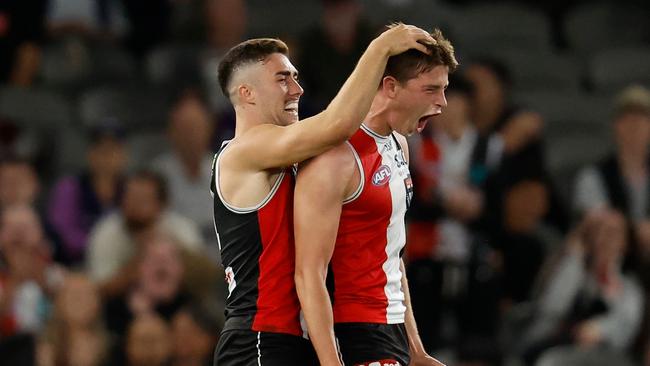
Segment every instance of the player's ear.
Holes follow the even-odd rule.
[[[387,96],[391,98],[393,98],[396,96],[397,90],[399,83],[394,77],[390,76],[385,76],[382,80],[381,89],[383,93]]]
[[[237,87],[237,96],[240,102],[240,103],[247,104],[254,104],[255,102],[255,94],[252,85],[248,84],[242,84]]]

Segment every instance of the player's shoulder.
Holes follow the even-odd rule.
[[[236,168],[244,168],[250,166],[254,157],[258,157],[265,153],[269,140],[277,136],[277,132],[284,127],[271,124],[262,124],[250,128],[240,135],[228,141],[227,146],[219,153],[221,164]]]
[[[300,164],[300,168],[308,166],[320,169],[339,170],[344,173],[346,166],[353,166],[355,159],[349,143],[345,142],[335,146],[321,154],[314,157]]]
[[[248,149],[257,150],[262,150],[265,146],[264,142],[269,142],[269,138],[273,137],[277,137],[277,133],[282,132],[285,127],[267,123],[254,126],[248,129],[240,135],[229,141],[229,149],[234,150]]]

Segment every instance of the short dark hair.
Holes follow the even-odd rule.
[[[389,58],[383,77],[392,76],[401,83],[404,83],[411,79],[415,78],[420,74],[429,71],[437,66],[445,66],[449,67],[449,73],[453,73],[457,69],[458,65],[451,42],[445,38],[439,29],[434,29],[431,35],[437,43],[434,45],[427,44],[426,47],[430,50],[430,54],[426,54],[418,50],[412,49]]]
[[[218,77],[220,86],[224,95],[230,99],[228,88],[233,76],[233,72],[238,68],[244,65],[251,63],[264,61],[268,57],[273,54],[278,53],[286,55],[288,52],[288,46],[282,41],[278,39],[268,38],[259,38],[245,41],[235,46],[228,51],[218,66]]]

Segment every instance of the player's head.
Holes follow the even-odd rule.
[[[390,99],[390,112],[389,122],[393,130],[405,135],[409,135],[416,131],[420,132],[426,124],[427,120],[433,116],[441,113],[442,109],[446,104],[445,91],[448,84],[448,74],[453,72],[458,66],[451,43],[444,37],[439,29],[435,29],[431,34],[436,42],[434,45],[426,45],[430,52],[428,54],[412,49],[398,55],[390,57],[379,89]]]
[[[288,48],[284,42],[276,39],[263,38],[247,40],[230,49],[219,64],[218,73],[220,85],[224,93],[236,108],[252,110],[267,122],[283,125],[288,125],[298,120],[298,102],[303,90],[297,80],[298,73],[287,57]]]

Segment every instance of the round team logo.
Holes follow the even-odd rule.
[[[389,166],[385,165],[381,165],[375,172],[372,178],[372,183],[376,186],[380,186],[386,184],[390,179],[391,175],[391,171]]]

